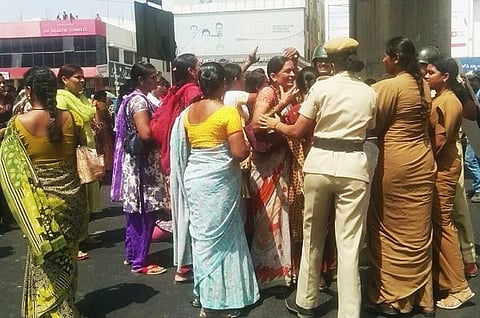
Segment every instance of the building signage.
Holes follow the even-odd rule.
[[[193,53],[200,56],[219,55],[249,54],[257,45],[259,55],[266,54],[273,55],[281,53],[288,46],[296,47],[303,56],[304,40],[304,11],[301,7],[281,10],[263,11],[238,12],[214,12],[207,14],[175,14],[175,33],[177,45],[177,54],[188,53]]]
[[[109,62],[108,65],[108,72],[109,76],[113,78],[117,81],[121,81],[122,82],[127,79],[130,79],[130,73],[132,66],[130,65],[114,62]]]
[[[465,72],[472,71],[480,71],[480,57],[460,57],[462,58],[458,58],[462,67]]]
[[[106,35],[106,28],[105,24],[100,21],[96,20],[79,20],[75,19],[73,20],[62,20],[44,21],[40,21],[40,31],[42,37],[65,36],[71,36],[94,35]]]

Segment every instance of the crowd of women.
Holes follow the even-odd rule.
[[[360,317],[362,309],[361,281],[358,267],[360,252],[365,243],[371,260],[364,309],[387,316],[418,312],[429,318],[435,316],[435,308],[456,309],[474,297],[466,279],[463,256],[454,219],[455,197],[462,174],[462,151],[458,138],[464,112],[474,101],[454,59],[437,55],[429,58],[424,69],[420,67],[414,42],[402,36],[387,40],[383,61],[388,76],[369,87],[357,76],[364,64],[356,58],[359,42],[350,38],[331,39],[315,50],[312,66],[298,68],[298,53],[293,47],[270,59],[265,69],[246,70],[257,61],[256,49],[242,68],[236,64],[200,63],[194,54],[182,54],[173,61],[173,84],[170,88],[151,63],[139,62],[133,65],[128,88],[123,92],[115,116],[115,143],[108,147],[112,172],[111,198],[122,202],[126,220],[124,263],[137,275],[163,274],[167,268],[149,262],[148,254],[155,226],[173,235],[175,282],[193,282],[193,306],[201,308],[199,317],[239,317],[243,309],[258,302],[261,291],[284,294],[296,287],[295,296],[287,298],[285,306],[299,317],[313,317],[322,311],[321,293],[336,279],[338,292],[338,317]],[[79,317],[75,302],[79,242],[88,235],[89,212],[97,210],[99,183],[80,185],[75,165],[75,148],[79,143],[95,148],[95,137],[110,129],[101,96],[93,104],[82,95],[84,79],[81,67],[66,64],[56,75],[46,67],[34,67],[25,74],[25,107],[7,123],[0,149],[0,180],[7,203],[29,243],[22,309],[23,317]]]

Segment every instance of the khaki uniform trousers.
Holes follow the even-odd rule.
[[[460,175],[456,186],[454,206],[453,217],[455,226],[457,227],[458,233],[458,237],[462,253],[464,263],[474,263],[476,259],[475,243],[470,213],[465,192],[464,179],[463,151],[460,142],[457,142],[457,148],[462,159],[462,166]]]
[[[305,204],[303,232],[304,237],[297,290],[296,303],[301,307],[308,309],[313,309],[321,304],[319,293],[320,271],[330,209],[333,203],[335,210],[335,233],[338,252],[337,280],[338,292],[338,318],[353,318],[360,317],[361,307],[361,284],[358,266],[360,246],[363,240],[363,229],[368,206],[367,183],[359,180],[341,177],[336,177],[327,175],[306,173],[304,182],[305,192]]]

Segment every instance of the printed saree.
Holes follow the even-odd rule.
[[[0,149],[0,181],[9,207],[27,239],[29,245],[28,249],[23,292],[22,311],[22,317],[80,317],[75,305],[74,297],[76,289],[77,271],[76,254],[78,250],[78,240],[82,225],[86,221],[85,214],[86,205],[85,190],[80,185],[73,160],[67,160],[50,163],[36,164],[32,163],[16,129],[12,119],[8,127]]]

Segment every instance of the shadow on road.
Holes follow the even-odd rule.
[[[77,303],[77,306],[82,315],[89,318],[99,318],[106,317],[107,314],[128,306],[133,303],[146,303],[151,298],[158,294],[159,292],[151,287],[143,284],[135,283],[123,283],[100,289],[86,294],[84,298]]]
[[[0,258],[9,257],[7,256],[13,255],[14,248],[11,246],[8,246],[4,247],[0,247]]]

